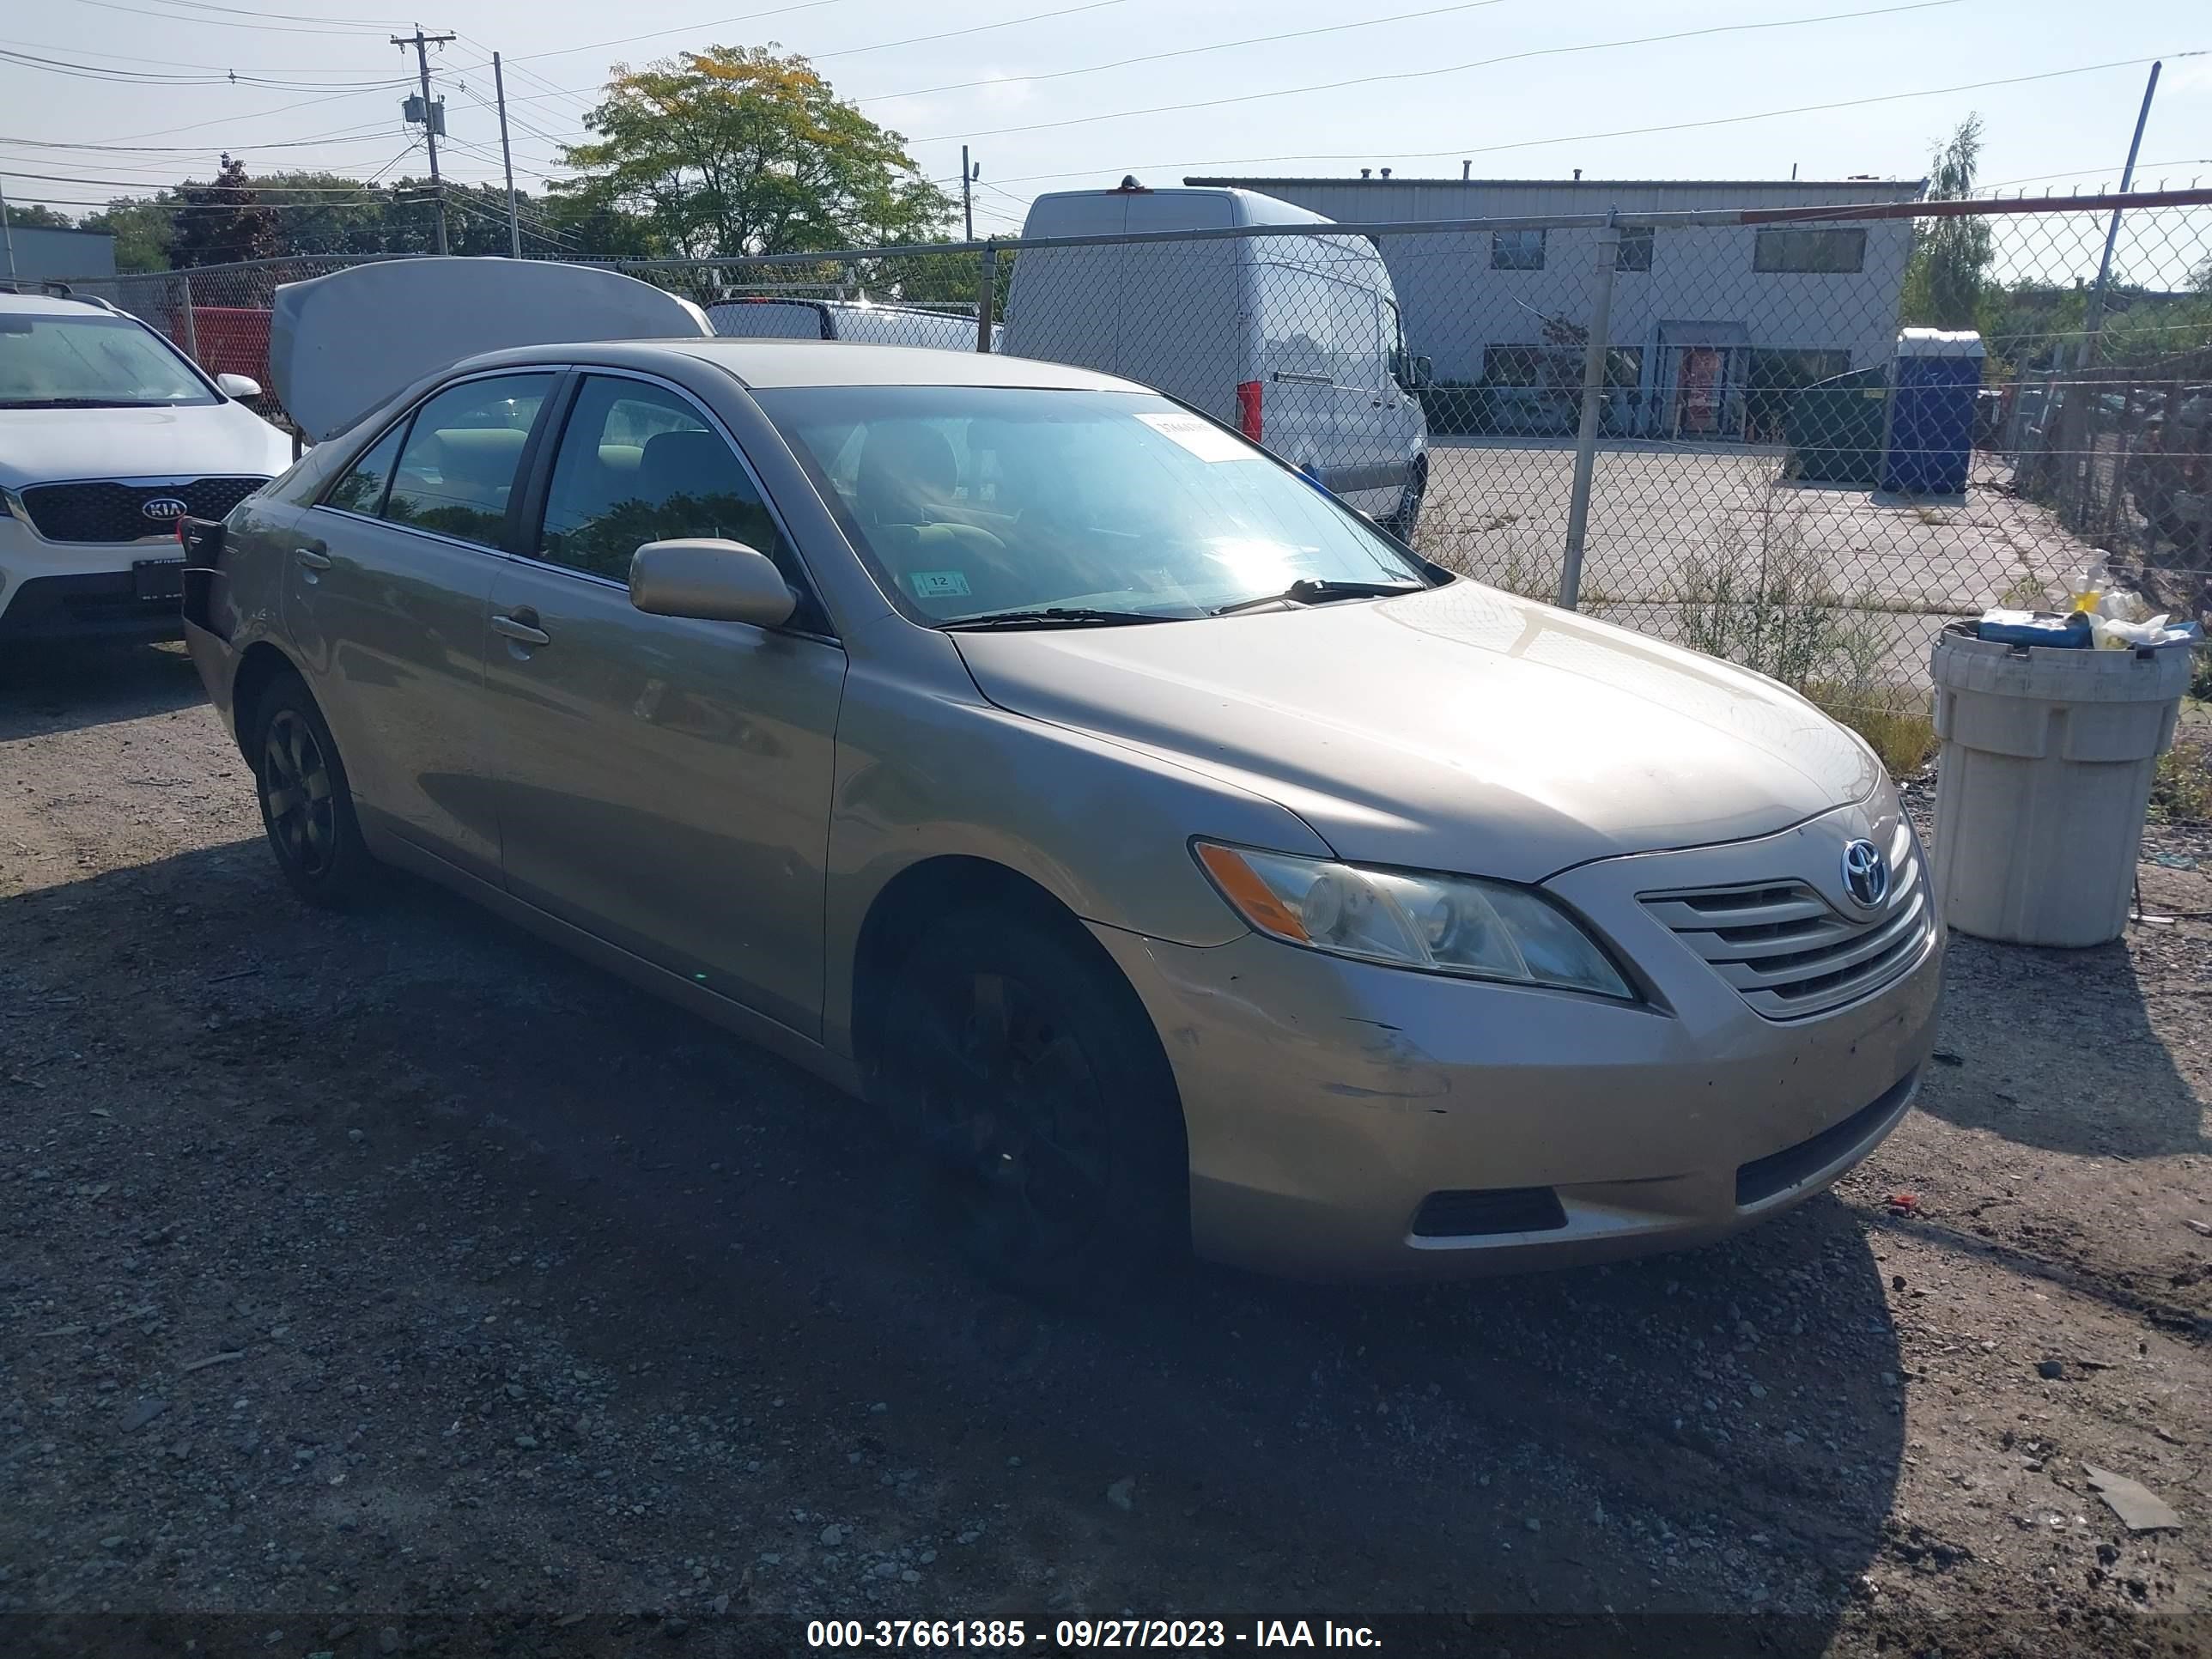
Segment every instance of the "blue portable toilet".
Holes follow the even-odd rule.
[[[1985,354],[1981,337],[1976,331],[1908,328],[1899,334],[1889,429],[1880,482],[1882,490],[1898,495],[1952,496],[1964,494],[1971,458],[1977,404]]]

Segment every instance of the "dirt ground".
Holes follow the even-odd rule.
[[[738,1650],[756,1615],[1310,1617],[1426,1613],[1427,1651],[2124,1655],[2204,1652],[2212,1620],[2212,843],[2168,831],[2141,872],[2150,921],[2107,949],[2060,954],[1954,940],[1942,1049],[1917,1112],[1839,1190],[1726,1245],[1639,1264],[1420,1291],[1312,1290],[1196,1268],[1143,1306],[1092,1319],[1045,1313],[980,1287],[920,1223],[912,1181],[859,1105],[432,890],[397,879],[380,908],[335,921],[293,901],[261,845],[246,775],[179,653],[0,663],[0,1650],[85,1652],[125,1627],[150,1651],[341,1655],[472,1650]],[[2131,1534],[2091,1487],[2085,1464],[2140,1480],[2179,1511],[2180,1529]]]

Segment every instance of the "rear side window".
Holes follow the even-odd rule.
[[[491,547],[499,547],[525,443],[554,378],[548,373],[472,380],[435,394],[417,411],[397,459],[382,516],[389,520]]]
[[[325,497],[325,506],[370,516],[380,516],[405,428],[404,422],[392,428],[355,463]]]

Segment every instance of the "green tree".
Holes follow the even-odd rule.
[[[269,258],[281,252],[277,222],[283,216],[262,204],[248,178],[244,163],[225,154],[215,181],[204,186],[187,179],[177,193],[182,203],[175,210],[169,253],[173,268]]]
[[[173,233],[173,198],[167,191],[149,198],[119,198],[112,199],[106,210],[86,216],[82,228],[110,233],[115,239],[116,269],[123,272],[150,272],[170,269],[169,248]]]
[[[1918,220],[1904,289],[1902,315],[1906,323],[1949,329],[1975,328],[1993,250],[1990,229],[1983,220],[1969,217],[1943,217]],[[1979,113],[1970,113],[1932,157],[1926,197],[1932,201],[1965,200],[1973,193],[1984,134]]]
[[[44,204],[11,204],[7,208],[10,225],[18,228],[66,229],[81,228],[70,216]]]
[[[932,239],[951,219],[951,199],[921,176],[899,135],[883,129],[836,95],[802,55],[782,56],[769,48],[713,46],[637,70],[618,68],[601,103],[585,118],[594,140],[565,148],[564,161],[581,175],[555,186],[575,210],[612,210],[642,219],[659,252],[696,258],[806,251]]]

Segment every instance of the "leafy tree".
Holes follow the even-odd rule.
[[[215,181],[204,186],[188,179],[177,192],[184,204],[176,210],[169,255],[173,268],[269,258],[281,251],[277,221],[283,216],[261,203],[246,174],[244,163],[225,154]]]
[[[1980,218],[1960,217],[1917,220],[1903,296],[1903,318],[1909,323],[1951,329],[1974,328],[1993,250],[1990,228]],[[1984,133],[1979,113],[1970,113],[1932,158],[1927,195],[1930,200],[1964,200],[1973,193]]]
[[[107,232],[114,235],[116,266],[121,272],[149,272],[170,269],[169,250],[173,231],[173,196],[162,191],[151,198],[113,198],[106,210],[88,215],[82,222],[82,228]]]
[[[836,95],[802,55],[782,56],[770,48],[712,46],[639,70],[619,69],[585,124],[597,138],[564,149],[564,161],[583,176],[555,187],[575,210],[614,210],[643,220],[659,251],[694,258],[797,252],[930,239],[949,222],[952,204],[945,193],[921,176],[900,136],[879,126]]]
[[[15,228],[67,229],[79,228],[68,216],[44,204],[11,204],[8,208],[9,222]]]

